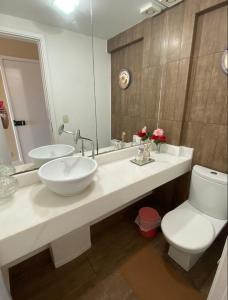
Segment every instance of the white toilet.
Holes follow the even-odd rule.
[[[175,209],[167,213],[162,220],[161,227],[164,235],[170,245],[168,255],[174,260],[185,270],[188,272],[204,252],[213,242],[227,222],[227,174],[222,173],[203,167],[195,165],[192,172],[189,199]]]

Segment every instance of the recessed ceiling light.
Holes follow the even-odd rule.
[[[54,0],[53,5],[61,11],[66,14],[70,14],[71,13],[75,10],[79,3],[78,0]]]

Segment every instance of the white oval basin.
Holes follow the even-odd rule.
[[[51,190],[56,193],[61,195],[68,196],[78,193],[84,190],[92,181],[95,173],[97,169],[97,162],[91,158],[83,157],[73,157],[66,157],[57,159],[49,162],[45,164],[39,169],[38,174],[42,182]]]
[[[32,150],[28,153],[28,156],[33,159],[32,160],[35,166],[38,167],[42,166],[42,165],[51,160],[63,157],[72,155],[75,151],[75,149],[73,146],[62,144],[55,144],[53,145],[49,145],[36,148]]]

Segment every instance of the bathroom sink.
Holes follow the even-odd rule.
[[[70,196],[74,194],[79,193],[85,189],[92,181],[97,168],[97,162],[91,158],[83,157],[78,157],[73,156],[69,157],[66,157],[53,160],[45,164],[39,169],[38,174],[42,182],[52,191],[58,194],[65,196]]]
[[[75,149],[73,146],[62,144],[56,144],[52,145],[49,145],[36,148],[32,150],[28,153],[28,155],[32,160],[35,166],[35,167],[39,167],[46,163],[47,162],[51,161],[51,160],[63,157],[72,155],[75,151]]]

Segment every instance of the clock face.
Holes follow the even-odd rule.
[[[130,72],[126,69],[124,69],[120,71],[119,76],[119,85],[121,89],[127,89],[129,87],[130,81]]]

